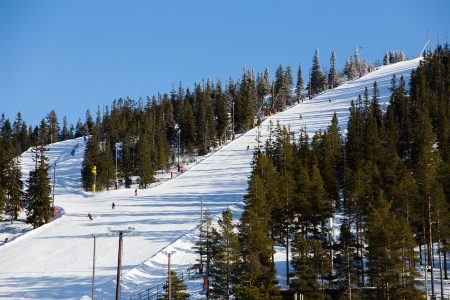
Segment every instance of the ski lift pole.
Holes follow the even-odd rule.
[[[95,268],[96,250],[96,236],[93,234],[92,236],[94,240],[93,255],[93,263],[92,280],[92,292],[91,299],[94,300],[95,295],[94,291],[95,287]]]
[[[163,254],[167,256],[168,256],[168,300],[172,300],[172,295],[171,278],[171,256],[177,251],[166,252],[168,251],[163,251]]]
[[[116,300],[120,300],[120,278],[122,270],[122,262],[123,242],[123,235],[130,234],[136,229],[132,227],[128,227],[127,229],[123,229],[113,230],[109,228],[108,229],[108,233],[115,234],[119,235],[118,259],[117,273],[116,280]]]

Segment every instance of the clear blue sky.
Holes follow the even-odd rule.
[[[314,49],[319,47],[322,66],[328,66],[331,51],[335,49],[340,69],[356,46],[361,46],[363,58],[372,61],[383,56],[385,50],[403,49],[408,57],[416,57],[426,41],[426,30],[430,29],[430,38],[435,46],[439,32],[444,42],[446,34],[450,35],[450,0],[419,1],[387,0],[370,1],[352,0],[279,1],[275,0],[236,1],[230,0],[180,1],[46,0],[33,1],[1,0],[0,5],[0,111],[13,120],[19,110],[27,123],[35,125],[53,108],[61,120],[66,114],[70,123],[81,117],[83,121],[85,112],[89,108],[94,115],[98,106],[108,105],[115,99],[128,96],[135,99],[160,92],[169,92],[181,80],[186,87],[207,78],[227,80],[229,76],[239,80],[243,67],[252,67],[258,72],[269,66],[272,75],[279,64],[292,65],[295,74],[300,61],[306,73],[310,65]]]

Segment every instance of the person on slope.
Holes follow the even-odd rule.
[[[113,201],[112,206],[113,211],[115,208],[115,203]]]
[[[135,196],[137,196],[137,189],[135,189]]]
[[[93,220],[92,214],[90,213],[87,214],[87,215],[90,220]]]

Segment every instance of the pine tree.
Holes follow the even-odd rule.
[[[183,119],[181,125],[181,137],[182,143],[184,146],[188,151],[192,151],[196,140],[196,127],[194,115],[192,110],[192,106],[188,100],[187,99],[184,103]]]
[[[229,106],[227,102],[227,96],[223,93],[220,81],[218,81],[216,86],[215,93],[216,104],[215,107],[215,115],[217,118],[217,125],[216,130],[218,134],[219,139],[224,141],[225,139],[226,131],[229,126],[229,118],[228,116]]]
[[[331,202],[334,208],[338,206],[340,185],[342,174],[342,170],[343,146],[341,138],[340,130],[336,113],[334,112],[331,124],[323,136],[320,147],[320,154],[318,158],[320,173],[323,179],[324,187],[327,193],[327,197]]]
[[[272,104],[275,109],[279,111],[285,110],[286,104],[284,96],[284,88],[285,78],[284,80],[285,73],[282,65],[280,65],[277,69],[275,74],[274,93],[274,99],[272,99]]]
[[[311,297],[311,299],[321,299],[320,287],[319,283],[319,279],[323,281],[324,278],[329,276],[331,269],[331,262],[320,241],[314,238],[306,239],[301,235],[298,234],[292,245],[292,262],[295,272],[295,278],[292,282],[291,287],[293,290],[298,291]]]
[[[140,138],[138,143],[137,154],[137,158],[138,162],[137,165],[139,180],[139,188],[147,188],[148,185],[154,181],[154,171],[152,162],[151,157],[151,150],[150,139],[147,134],[143,134]]]
[[[83,125],[81,121],[81,119],[78,119],[75,130],[74,138],[76,138],[80,137],[84,135],[83,129]]]
[[[344,70],[344,75],[348,77],[347,78],[348,80],[352,80],[358,77],[358,72],[357,65],[354,60],[354,59],[353,55],[352,57],[348,58],[345,65]]]
[[[97,173],[97,190],[105,190],[103,189],[109,190],[112,186],[112,182],[115,178],[115,171],[114,160],[111,148],[109,141],[105,141],[100,144],[102,145],[101,149],[101,153],[98,160]]]
[[[16,156],[20,155],[20,154],[28,149],[30,145],[30,139],[27,128],[26,123],[23,121],[22,116],[20,112],[18,112],[16,118],[15,122],[14,120],[12,135],[15,141],[16,145]]]
[[[271,83],[270,78],[269,69],[267,66],[262,77],[262,81],[261,79],[262,85],[261,94],[264,96],[269,95],[271,92]]]
[[[93,191],[94,177],[92,173],[92,168],[99,165],[100,157],[100,151],[98,134],[96,130],[95,130],[92,135],[87,142],[85,149],[84,158],[82,164],[82,171],[81,169],[82,177],[82,184],[85,191]]]
[[[384,57],[383,61],[383,65],[388,65],[390,64],[389,59],[388,51],[387,53],[386,51]]]
[[[235,128],[235,132],[242,132],[251,129],[253,126],[254,116],[255,114],[254,105],[256,94],[254,94],[254,90],[252,80],[248,70],[244,70],[244,72],[236,95],[235,102],[234,110]]]
[[[410,257],[406,258],[404,254],[414,250],[414,242],[412,238],[412,233],[409,229],[407,224],[404,224],[390,212],[390,204],[381,197],[378,201],[375,209],[371,212],[368,227],[368,231],[367,235],[368,241],[368,272],[370,280],[377,289],[377,299],[385,299],[396,298],[410,294],[407,299],[414,299],[420,295],[414,284],[414,268],[411,268],[414,262],[414,257]],[[409,264],[410,268],[407,272],[403,267]],[[407,260],[404,264],[403,257]]]
[[[134,148],[134,144],[131,142],[130,137],[126,136],[124,142],[123,140],[122,153],[122,166],[121,170],[124,179],[125,187],[130,189],[132,182],[131,176],[133,175]],[[157,134],[158,138],[160,136],[165,136],[164,132]]]
[[[222,213],[222,217],[218,221],[219,230],[213,229],[212,251],[210,277],[212,282],[212,286],[210,294],[211,299],[224,299],[228,300],[233,298],[235,291],[234,286],[238,283],[241,260],[240,251],[240,247],[238,239],[238,235],[234,232],[235,225],[233,223],[231,211],[228,209]]]
[[[302,66],[300,63],[299,66],[297,74],[296,91],[296,95],[298,100],[299,100],[303,99],[304,83],[302,71]]]
[[[334,88],[338,86],[338,73],[336,63],[336,56],[335,51],[333,51],[330,60],[330,68],[328,76],[328,82],[329,88]]]
[[[342,288],[345,292],[345,294],[349,294],[352,287],[356,280],[354,273],[355,262],[354,258],[356,254],[354,250],[356,242],[355,237],[352,233],[350,229],[350,225],[348,221],[344,221],[341,226],[340,229],[339,241],[337,245],[337,254],[335,260],[334,259],[335,264],[336,276],[338,280],[338,287]]]
[[[47,116],[47,134],[48,134],[46,143],[51,144],[59,141],[59,133],[60,131],[59,124],[56,113],[53,109]]]
[[[68,140],[72,138],[66,116],[64,116],[63,119],[63,126],[61,130],[60,136],[60,140],[63,141]]]
[[[48,158],[44,155],[47,150],[45,144],[47,135],[45,119],[44,118],[41,122],[38,144],[33,147],[33,151],[35,156],[33,159],[35,163],[35,170],[30,171],[30,176],[27,182],[26,201],[27,217],[27,221],[32,224],[34,228],[36,228],[44,224],[49,222],[52,216],[51,211],[51,199],[50,194],[51,190],[48,173],[49,169],[48,162]]]
[[[186,285],[183,280],[178,277],[176,272],[172,270],[171,271],[171,299],[176,300],[182,300],[189,299],[190,296],[187,291],[188,289]],[[167,281],[166,283],[163,287],[163,289],[164,293],[162,297],[158,298],[158,300],[168,300],[168,293],[169,287]]]
[[[81,135],[85,136],[91,134],[92,134],[93,130],[95,126],[95,124],[89,109],[86,112],[86,117],[85,123],[83,129],[83,134]]]
[[[272,259],[274,251],[273,247],[274,243],[269,234],[270,230],[270,214],[271,208],[265,192],[263,180],[259,175],[256,174],[251,177],[249,187],[249,192],[245,200],[246,206],[241,219],[240,238],[243,256],[243,272],[241,276],[241,283],[237,288],[237,298],[242,299],[281,299],[278,288],[276,284],[276,273]],[[258,154],[256,155],[254,166],[258,166]]]
[[[208,210],[202,215],[201,222],[199,228],[199,237],[194,247],[193,246],[194,251],[198,254],[198,258],[199,268],[201,274],[205,274],[206,280],[209,280],[210,267],[212,252],[213,230],[212,219],[209,211]]]
[[[314,55],[311,70],[311,83],[310,81],[311,94],[314,95],[319,93],[325,90],[327,86],[327,80],[325,75],[322,70],[320,63],[319,56],[319,51],[316,47]]]
[[[23,190],[23,183],[21,177],[22,177],[20,165],[20,157],[11,158],[5,173],[6,177],[6,193],[8,202],[11,224],[13,220],[17,220],[18,216],[18,212],[21,208],[22,204]]]
[[[293,79],[292,70],[290,66],[287,66],[286,69],[283,79],[283,93],[284,101],[289,107],[292,103],[292,91]]]

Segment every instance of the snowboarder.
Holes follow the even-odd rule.
[[[135,196],[137,196],[137,189],[135,189]]]
[[[113,201],[112,206],[113,211],[115,208],[115,203]]]
[[[331,103],[331,99],[330,98],[328,99],[329,103]]]
[[[87,215],[90,220],[93,220],[92,214],[90,213],[87,214]]]

